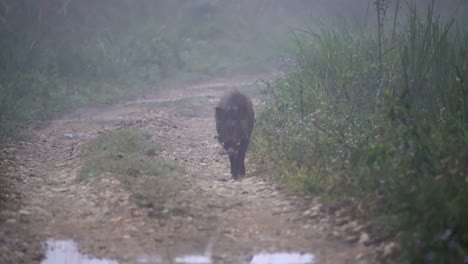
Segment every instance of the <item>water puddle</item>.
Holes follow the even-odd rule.
[[[141,264],[147,263],[152,264],[159,263],[163,263],[163,258],[158,255],[154,254],[145,254],[140,256],[136,259],[137,264],[138,263],[142,263]]]
[[[209,256],[197,255],[190,255],[180,256],[176,257],[169,262],[164,262],[164,259],[158,255],[152,254],[147,254],[141,256],[137,258],[137,263],[145,264],[146,263],[150,264],[163,263],[187,264],[211,264],[212,262],[211,257]]]
[[[189,256],[176,257],[174,261],[174,263],[183,264],[212,264],[211,257],[207,256],[191,255],[187,255]]]
[[[85,255],[79,252],[76,242],[72,240],[56,240],[50,239],[46,241],[47,250],[46,250],[45,259],[41,261],[41,264],[118,264],[118,261],[107,259],[98,259],[91,256]],[[242,259],[242,263],[247,264],[314,264],[317,262],[317,258],[312,254],[305,254],[293,252],[281,252],[269,253],[261,252]],[[211,254],[205,252],[208,254],[198,255],[184,255],[173,258],[169,263],[184,264],[213,264]],[[137,263],[165,263],[163,258],[156,254],[141,255],[137,260]]]
[[[252,259],[247,263],[252,264],[286,264],[284,263],[293,264],[312,264],[316,263],[316,257],[312,254],[306,254],[286,252],[278,252],[276,253],[261,253],[253,255]]]
[[[77,244],[71,240],[47,240],[46,243],[47,248],[46,250],[45,259],[41,261],[41,264],[118,264],[118,262],[113,260],[103,259],[99,259],[95,258],[85,255],[81,254],[78,250]]]

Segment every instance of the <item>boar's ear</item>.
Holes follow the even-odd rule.
[[[224,111],[224,109],[218,106],[215,109],[215,118],[219,120],[223,119]]]

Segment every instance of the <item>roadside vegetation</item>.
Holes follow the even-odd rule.
[[[441,17],[434,11],[433,4],[423,7],[401,1],[375,1],[373,5],[379,19],[374,33],[361,31],[348,27],[310,29],[295,34],[297,49],[294,62],[284,77],[265,87],[266,105],[258,118],[253,148],[256,161],[271,169],[273,178],[300,192],[327,197],[329,201],[350,206],[356,215],[365,218],[380,235],[375,239],[397,238],[400,243],[398,259],[410,263],[466,263],[468,256],[468,132],[468,29],[465,22]]]
[[[182,190],[186,187],[182,178],[180,169],[173,164],[168,163],[160,157],[162,149],[152,138],[150,131],[139,129],[127,129],[114,131],[103,134],[87,143],[84,149],[83,165],[80,172],[79,180],[88,180],[96,177],[111,176],[117,179],[131,192],[133,197],[139,205],[147,207],[155,207],[162,209],[174,197]]]

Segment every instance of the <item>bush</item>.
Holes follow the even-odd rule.
[[[279,172],[277,179],[300,191],[323,194],[332,200],[345,202],[353,206],[356,214],[371,220],[380,232],[398,236],[403,246],[402,256],[411,263],[461,263],[468,254],[468,232],[466,203],[468,198],[468,137],[465,131],[468,127],[467,88],[465,81],[468,77],[467,57],[468,35],[465,28],[457,26],[455,21],[445,22],[435,16],[431,4],[425,18],[419,17],[415,5],[411,5],[407,20],[399,27],[397,11],[390,31],[381,31],[382,43],[372,35],[343,28],[333,31],[324,29],[296,36],[298,50],[294,67],[285,76],[263,91],[267,95],[266,108],[260,116],[253,146],[257,159],[270,160]]]
[[[0,143],[5,137],[13,135],[17,132],[17,127],[33,120],[40,120],[46,118],[51,111],[50,106],[52,101],[59,99],[60,93],[58,92],[57,79],[52,76],[25,74],[18,74],[9,80],[4,82],[0,82]]]

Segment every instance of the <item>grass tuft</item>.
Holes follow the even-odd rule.
[[[130,130],[115,131],[104,134],[90,141],[85,147],[84,164],[80,172],[79,180],[87,180],[94,177],[99,177],[105,173],[109,173],[117,179],[132,193],[138,204],[151,207],[156,206],[160,206],[167,202],[184,188],[184,181],[178,169],[175,165],[166,162],[159,156],[162,149],[152,139],[151,132],[146,130],[136,129],[128,129]]]

